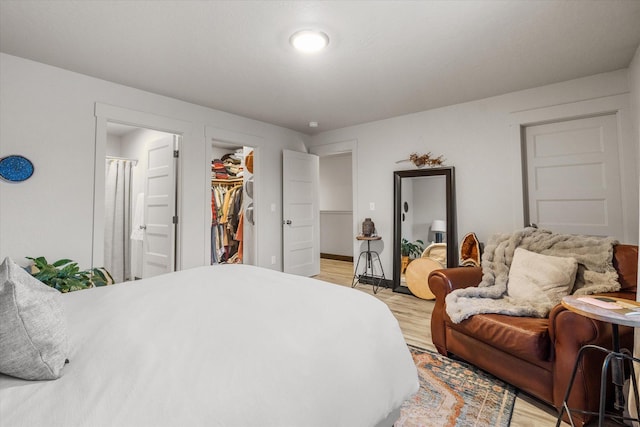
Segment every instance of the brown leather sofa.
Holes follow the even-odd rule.
[[[591,344],[612,348],[612,329],[610,324],[590,319],[567,310],[561,305],[554,306],[548,318],[532,318],[495,314],[474,315],[458,324],[454,324],[445,311],[445,296],[453,290],[477,285],[481,281],[482,271],[480,267],[460,267],[433,271],[429,277],[429,286],[436,299],[431,321],[432,341],[441,354],[449,356],[454,355],[490,373],[523,391],[557,408],[561,407],[578,351],[583,345]],[[578,371],[569,401],[569,407],[597,412],[599,403],[600,377],[603,355],[591,352],[584,358],[582,368]],[[617,293],[602,294],[636,300],[638,257],[638,245],[615,245],[614,250],[614,265],[619,274],[622,289]],[[633,328],[619,326],[621,345],[633,349]],[[582,425],[589,420],[588,416],[573,414],[575,425]]]

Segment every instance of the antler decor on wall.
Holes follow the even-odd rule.
[[[437,157],[432,157],[431,152],[425,154],[419,155],[415,153],[410,154],[409,159],[402,160],[395,162],[397,163],[405,162],[410,160],[416,167],[421,168],[425,166],[433,167],[434,166],[439,166],[443,165],[444,161],[443,156],[441,155]]]

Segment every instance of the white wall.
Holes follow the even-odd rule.
[[[633,138],[638,147],[638,154],[636,157],[636,163],[640,165],[640,46],[639,46],[629,67],[628,74],[631,97],[631,107],[633,122]],[[634,356],[637,357],[640,355],[640,331],[635,328]],[[635,409],[635,403],[632,396],[628,403],[628,407],[632,416],[637,416]],[[640,295],[636,295],[636,299],[640,302]],[[636,372],[636,376],[640,378],[640,373]],[[640,270],[640,259],[637,264]],[[640,179],[637,175],[636,180]],[[640,277],[638,284],[640,286]],[[640,223],[640,216],[638,220]]]
[[[259,258],[259,266],[281,269],[281,179],[282,149],[305,151],[305,135],[287,129],[135,89],[5,54],[0,54],[0,155],[21,154],[32,160],[36,171],[28,181],[18,184],[0,183],[0,259],[9,256],[24,264],[24,257],[42,255],[52,259],[69,258],[76,260],[83,268],[91,264],[93,219],[94,154],[96,135],[95,102],[102,103],[191,123],[191,132],[184,136],[181,152],[181,173],[182,215],[180,228],[181,266],[185,268],[204,264],[206,215],[211,204],[204,196],[209,185],[210,170],[206,168],[205,128],[209,126],[259,136],[263,144],[260,148],[265,166],[263,173],[261,222],[258,252],[278,253],[279,262],[274,265]],[[277,210],[271,213],[270,204],[275,204]]]
[[[638,148],[636,159],[637,164],[640,164],[640,45],[637,49],[633,59],[628,70],[629,78],[631,105],[633,124],[633,136]],[[637,172],[636,180],[640,179],[640,172]]]
[[[413,182],[413,203],[410,203],[409,211],[413,210],[413,238],[422,240],[425,244],[424,249],[430,242],[435,241],[435,233],[431,231],[431,225],[434,220],[442,220],[446,221],[446,177],[441,175],[439,176],[433,176],[412,178]]]
[[[352,231],[352,214],[342,211],[320,211],[320,254],[339,255],[349,257],[353,256],[353,241],[355,238]]]
[[[375,216],[376,227],[384,242],[384,249],[381,254],[385,271],[391,271],[393,230],[393,170],[412,169],[410,163],[395,164],[397,160],[407,159],[412,152],[444,155],[446,165],[455,166],[455,175],[458,237],[472,231],[484,242],[492,233],[513,231],[524,226],[520,143],[517,129],[513,129],[513,113],[555,105],[560,109],[568,103],[627,93],[629,89],[627,69],[499,96],[321,133],[312,137],[309,143],[311,147],[348,140],[358,140],[357,198],[354,209],[361,216]],[[631,141],[627,134],[622,139],[621,168],[625,176],[624,194],[631,194],[630,218],[638,218],[637,141]],[[630,243],[637,243],[638,220],[629,225]],[[369,202],[375,202],[376,212],[369,212]]]
[[[353,202],[352,197],[352,164],[351,153],[338,154],[340,155],[324,156],[319,158],[319,202],[320,210],[329,211],[351,211]]]
[[[122,149],[122,138],[119,136],[111,134],[107,134],[106,156],[121,157],[122,155],[121,153]]]
[[[410,242],[413,242],[417,240],[427,241],[424,236],[414,235],[414,226],[415,221],[414,217],[420,208],[415,206],[416,197],[415,196],[414,185],[416,180],[407,178],[403,178],[401,181],[401,193],[402,197],[401,204],[401,213],[400,217],[401,225],[401,239],[403,238]],[[405,202],[408,206],[408,210],[404,213],[404,206]],[[392,240],[388,238],[390,246],[392,241]]]

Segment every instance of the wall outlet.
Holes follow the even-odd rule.
[[[369,205],[369,209],[370,211],[374,211],[375,209],[375,204],[374,202],[370,202]]]
[[[276,264],[276,257],[277,256],[273,255],[271,257],[271,264],[274,265]]]

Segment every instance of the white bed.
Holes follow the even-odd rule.
[[[222,265],[192,269],[134,282],[63,294],[62,301],[68,324],[71,351],[61,379],[46,381],[29,381],[0,375],[0,423],[4,426],[130,426],[347,427],[392,425],[402,403],[418,390],[418,379],[415,367],[396,320],[384,303],[362,292],[316,280],[243,265]]]

